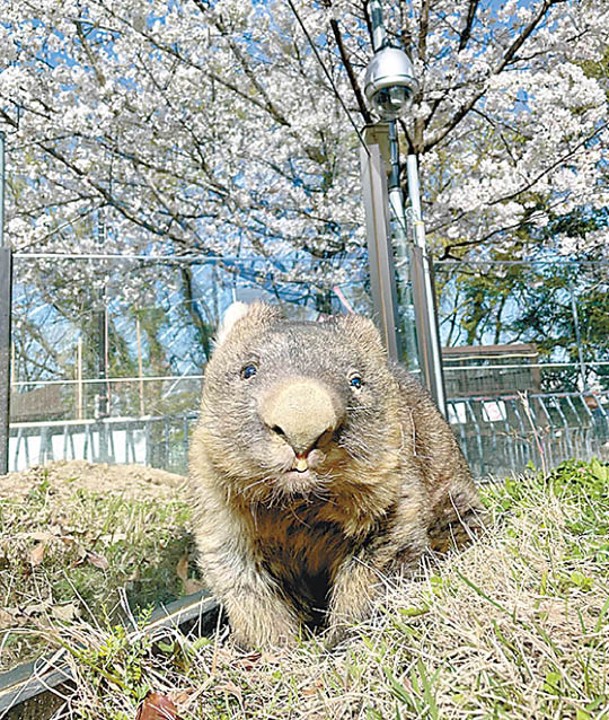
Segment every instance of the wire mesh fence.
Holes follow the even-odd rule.
[[[190,431],[197,417],[196,412],[178,415],[135,417],[111,417],[100,420],[79,420],[13,424],[10,442],[10,455],[14,469],[25,468],[58,460],[84,460],[94,463],[142,464],[181,474],[186,472]]]
[[[495,397],[476,397],[452,398],[448,403],[448,418],[472,469],[477,477],[496,476],[508,476],[531,465],[537,468],[548,469],[569,458],[577,457],[589,459],[595,455],[609,461],[609,425],[606,405],[608,401],[607,393],[593,395],[576,392],[530,395],[525,393]]]
[[[185,471],[189,429],[197,414],[204,369],[221,314],[233,300],[267,299],[283,305],[288,316],[304,319],[350,310],[372,313],[363,259],[336,273],[336,263],[308,263],[293,257],[288,260],[87,255],[70,256],[20,255],[15,257],[13,320],[10,469],[64,457],[117,462],[141,462],[180,472]],[[530,462],[540,465],[575,455],[601,454],[607,441],[607,392],[609,388],[609,309],[605,263],[542,262],[538,263],[440,263],[435,267],[449,418],[477,475],[517,471]]]

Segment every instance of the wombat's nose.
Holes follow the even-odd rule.
[[[260,417],[271,431],[281,436],[292,448],[296,454],[305,454],[313,448],[324,434],[333,432],[339,428],[344,419],[344,411],[339,400],[322,384],[313,379],[303,378],[294,380],[289,380],[273,388],[265,395],[260,404],[259,411]]]

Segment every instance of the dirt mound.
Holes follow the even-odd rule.
[[[35,466],[26,471],[10,473],[0,477],[0,498],[24,498],[36,487],[42,485],[52,493],[67,497],[73,494],[75,490],[82,489],[98,493],[113,494],[130,499],[172,498],[182,494],[185,479],[181,476],[158,469],[134,464],[127,465],[94,464],[81,460],[57,461],[44,466]]]

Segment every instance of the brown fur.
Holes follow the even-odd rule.
[[[413,570],[427,546],[440,551],[466,540],[479,525],[479,499],[468,468],[449,427],[424,389],[401,368],[388,362],[374,324],[360,316],[344,316],[316,324],[288,322],[271,306],[256,304],[232,313],[231,326],[222,328],[221,341],[206,369],[201,418],[193,436],[190,463],[190,482],[196,509],[195,527],[201,567],[210,586],[225,606],[236,640],[246,647],[294,641],[303,624],[327,623],[335,640],[341,628],[366,616],[383,574]],[[349,383],[356,374],[363,381],[361,387]]]

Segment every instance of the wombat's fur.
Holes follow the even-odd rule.
[[[224,605],[237,641],[245,647],[288,642],[297,638],[301,625],[326,621],[335,640],[344,625],[364,618],[383,573],[414,569],[425,548],[445,549],[451,542],[465,540],[478,525],[479,498],[467,466],[450,429],[424,389],[399,366],[389,363],[373,322],[352,314],[317,323],[289,322],[272,305],[256,304],[231,310],[232,318],[220,332],[220,341],[206,369],[201,418],[192,440],[190,479],[196,507],[195,530],[204,577]]]

